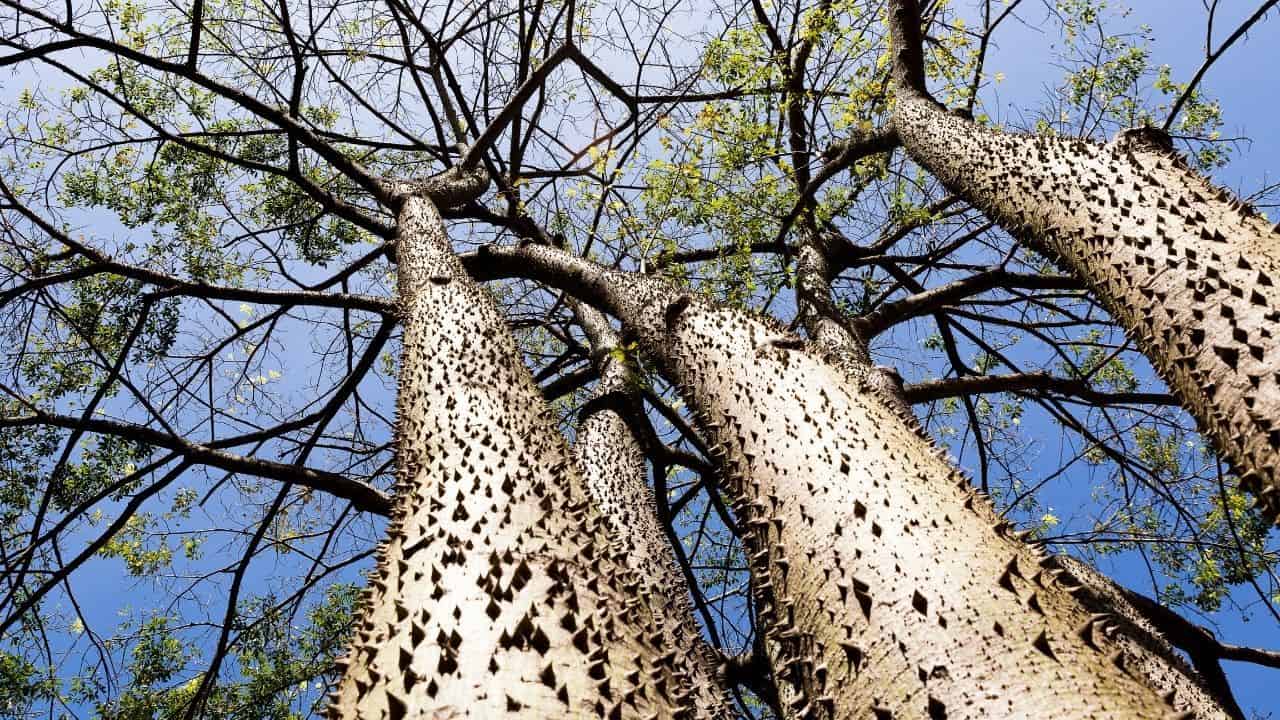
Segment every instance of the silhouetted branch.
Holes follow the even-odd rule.
[[[975,375],[927,381],[906,386],[904,391],[909,403],[922,403],[952,397],[1009,392],[1023,394],[1035,393],[1072,396],[1088,402],[1107,405],[1130,404],[1177,406],[1177,402],[1171,395],[1159,393],[1117,392],[1104,392],[1095,390],[1084,380],[1057,377],[1045,372],[1031,372],[1018,374],[998,375]]]
[[[179,453],[187,464],[200,464],[235,473],[240,473],[293,484],[318,490],[351,501],[358,509],[385,516],[390,513],[391,501],[388,496],[371,486],[331,472],[245,456],[213,448],[140,425],[97,417],[86,419],[36,410],[24,415],[0,417],[0,427],[48,426],[68,429],[81,428],[88,432],[119,437]]]
[[[1217,50],[1211,50],[1206,37],[1206,58],[1172,106],[1162,128],[1167,133],[1185,104],[1195,92],[1199,84],[1211,66],[1238,40],[1255,24],[1263,18],[1280,0],[1266,0],[1251,16],[1241,23],[1233,33],[1221,44]]]

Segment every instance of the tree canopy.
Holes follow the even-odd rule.
[[[395,398],[403,325],[396,301],[395,188],[459,167],[482,167],[492,188],[441,210],[462,265],[493,292],[528,367],[570,439],[599,381],[596,331],[584,327],[577,299],[515,271],[492,250],[524,244],[551,245],[610,267],[667,279],[705,297],[810,333],[804,313],[821,304],[868,342],[872,360],[895,373],[923,431],[949,452],[1006,519],[1055,552],[1083,557],[1174,612],[1163,631],[1192,634],[1182,651],[1280,668],[1280,656],[1239,633],[1241,617],[1265,625],[1264,640],[1280,628],[1280,546],[1273,528],[1124,332],[1085,287],[947,189],[899,148],[890,124],[895,96],[886,3],[873,0],[655,2],[326,2],[62,3],[1,0],[4,129],[0,142],[0,514],[0,713],[17,717],[308,717],[322,711],[394,493]],[[925,76],[937,101],[984,126],[1104,142],[1128,127],[1163,128],[1191,167],[1231,186],[1260,213],[1274,213],[1280,186],[1239,169],[1273,118],[1238,116],[1214,95],[1215,67],[1250,40],[1265,43],[1275,2],[1193,9],[1205,43],[1159,62],[1148,7],[1124,8],[1106,0],[935,0],[923,3]],[[708,643],[725,658],[740,713],[762,718],[771,711],[738,521],[717,484],[717,461],[670,379],[625,334],[603,352],[628,365],[645,411],[633,417],[658,505]],[[1001,62],[1015,57],[1053,69],[1043,93],[1001,94],[1027,68]],[[819,248],[830,297],[812,295],[806,248]],[[1266,717],[1256,692],[1240,704]],[[1259,93],[1274,80],[1256,68]]]

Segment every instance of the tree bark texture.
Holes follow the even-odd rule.
[[[1132,595],[1092,567],[1068,556],[1057,556],[1056,567],[1073,576],[1072,584],[1084,586],[1074,595],[1094,616],[1084,628],[1085,638],[1093,642],[1093,633],[1103,633],[1115,643],[1125,668],[1165,695],[1176,710],[1194,713],[1199,720],[1244,720],[1225,680],[1211,689],[1198,668],[1193,669],[1155,627],[1150,619],[1129,599]],[[831,300],[830,284],[824,247],[802,228],[797,264],[798,307],[801,324],[811,339],[810,347],[846,374],[846,378],[872,392],[910,427],[928,439],[905,396],[902,378],[890,367],[872,367],[866,345],[858,334],[849,331]],[[1215,678],[1222,673],[1215,661],[1209,669]]]
[[[574,450],[582,470],[587,492],[606,521],[611,533],[627,546],[626,561],[641,584],[641,589],[653,599],[654,620],[671,645],[689,650],[691,682],[697,718],[729,720],[733,715],[728,705],[716,654],[707,644],[693,615],[688,585],[674,557],[660,523],[654,495],[645,480],[647,467],[643,451],[623,412],[639,412],[633,386],[637,379],[621,354],[620,340],[603,315],[590,306],[580,305],[574,310],[587,334],[593,358],[601,376],[596,389],[580,420]]]
[[[1153,687],[1173,697],[1172,702],[1179,711],[1194,713],[1195,720],[1244,720],[1244,715],[1236,703],[1223,676],[1217,690],[1210,687],[1197,666],[1194,670],[1165,637],[1152,619],[1133,599],[1133,593],[1120,586],[1095,568],[1073,557],[1062,555],[1054,558],[1060,567],[1084,588],[1077,596],[1085,606],[1099,614],[1097,622],[1090,626],[1090,632],[1099,632],[1112,638],[1123,655],[1125,666],[1145,679]],[[1221,666],[1216,666],[1217,675],[1221,673]]]
[[[1032,247],[1048,255],[1085,284],[1133,338],[1215,446],[1241,475],[1241,486],[1257,494],[1263,513],[1280,522],[1280,348],[1275,335],[1280,327],[1280,234],[1249,208],[1189,169],[1155,131],[1128,131],[1106,146],[1078,139],[1016,134],[989,129],[949,113],[924,94],[899,86],[893,122],[905,150],[940,181]]]
[[[801,340],[774,322],[714,306],[655,279],[610,271],[550,248],[527,246],[518,251],[520,271],[598,302],[620,318],[669,377],[678,382],[722,464],[749,555],[760,625],[784,702],[799,716],[821,718],[955,718],[986,717],[1165,718],[1174,708],[1128,668],[1108,637],[1087,632],[1097,619],[1073,594],[1080,586],[1062,582],[1050,559],[1014,535],[936,449],[868,389],[848,382],[838,369],[805,353]]]
[[[833,274],[830,261],[831,253],[828,242],[814,226],[812,220],[807,218],[798,224],[799,237],[796,261],[796,289],[797,317],[816,350],[828,361],[843,368],[852,376],[859,375],[870,366],[870,359],[865,340],[851,331],[833,297],[830,284]]]
[[[848,381],[874,393],[883,403],[923,437],[929,437],[906,400],[900,375],[893,368],[873,366],[867,337],[850,323],[842,310],[836,305],[831,286],[833,274],[830,258],[833,252],[829,240],[819,233],[809,219],[800,224],[796,266],[797,317],[810,342],[808,347],[829,364],[839,369]]]
[[[424,196],[405,197],[398,217],[398,294],[405,328],[397,412],[397,492],[395,512],[366,595],[362,617],[331,707],[332,718],[394,720],[401,718],[695,718],[691,680],[697,660],[688,648],[675,644],[653,620],[665,597],[652,597],[627,564],[603,517],[592,505],[580,475],[491,298],[470,280],[453,254],[435,205]]]

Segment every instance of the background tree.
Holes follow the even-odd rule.
[[[95,711],[109,717],[309,715],[321,705],[392,496],[394,386],[404,330],[395,312],[393,224],[382,178],[421,179],[462,161],[478,162],[494,181],[491,193],[446,212],[451,241],[481,278],[486,258],[468,249],[520,240],[553,245],[622,269],[661,275],[717,302],[764,312],[820,338],[826,321],[861,339],[875,362],[897,368],[924,430],[951,449],[1005,516],[1057,549],[1148,564],[1139,589],[1181,612],[1246,612],[1277,623],[1274,537],[1109,316],[1070,279],[1053,272],[892,149],[888,44],[882,3],[590,5],[468,3],[426,8],[390,3],[65,6],[4,2],[6,102],[3,313],[8,334],[4,387],[2,706],[15,714]],[[927,70],[935,97],[983,122],[1095,138],[1168,115],[1193,164],[1224,173],[1235,146],[1218,137],[1223,111],[1201,91],[1200,57],[1173,69],[1152,66],[1149,34],[1091,2],[1027,3],[925,4]],[[734,514],[718,491],[716,458],[668,380],[624,338],[617,354],[636,360],[641,429],[659,517],[681,541],[672,548],[694,585],[693,608],[735,682],[762,688],[747,567]],[[490,284],[530,368],[570,436],[596,377],[589,341],[560,292],[510,279]],[[1019,19],[1049,27],[1068,76],[1043,106],[1024,106],[1024,121],[1000,116],[989,59]],[[1222,643],[1164,615],[1161,630],[1194,658],[1241,658],[1277,665],[1274,655]],[[1265,212],[1267,187],[1246,194]],[[756,712],[757,702],[744,690],[742,712]]]

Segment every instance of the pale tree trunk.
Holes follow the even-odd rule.
[[[870,365],[870,357],[864,340],[856,335],[844,321],[842,312],[836,307],[830,285],[833,275],[830,261],[831,253],[829,242],[814,226],[812,218],[802,218],[799,224],[796,270],[796,291],[797,317],[816,350],[828,361],[840,367],[852,376],[862,376]]]
[[[1243,716],[1224,681],[1211,690],[1199,671],[1191,668],[1133,601],[1130,593],[1093,568],[1069,556],[1057,556],[1048,565],[1070,573],[1074,584],[1083,586],[1074,595],[1093,616],[1080,637],[1096,643],[1094,635],[1100,633],[1113,641],[1124,668],[1164,695],[1176,710],[1194,713],[1199,720],[1243,720]],[[906,400],[901,377],[892,367],[872,367],[868,345],[831,301],[830,274],[827,270],[829,249],[802,228],[797,266],[798,310],[802,326],[822,355],[836,362],[847,378],[873,393],[905,423],[932,443]]]
[[[1173,703],[1179,711],[1193,712],[1196,720],[1244,720],[1244,715],[1236,703],[1218,662],[1197,664],[1194,670],[1168,640],[1160,628],[1159,619],[1152,617],[1145,606],[1149,601],[1120,586],[1095,568],[1077,559],[1064,555],[1054,558],[1060,568],[1071,575],[1084,589],[1076,594],[1084,605],[1098,614],[1098,622],[1090,628],[1090,632],[1102,634],[1114,640],[1124,658],[1125,666],[1132,672],[1141,676],[1153,687],[1173,696]],[[1211,674],[1215,687],[1210,687],[1206,674]]]
[[[1048,565],[1072,574],[1074,584],[1083,586],[1074,596],[1094,615],[1081,636],[1094,642],[1093,633],[1101,633],[1114,641],[1124,667],[1166,696],[1177,710],[1195,713],[1198,720],[1244,720],[1216,661],[1211,667],[1192,669],[1163,636],[1130,593],[1087,564],[1068,556],[1053,557]],[[875,394],[897,417],[932,443],[905,397],[901,376],[893,368],[872,366],[865,341],[832,302],[827,246],[802,227],[797,266],[798,309],[801,324],[821,354],[837,363],[848,379]],[[1201,671],[1211,672],[1217,688],[1211,689]]]
[[[838,368],[849,381],[874,394],[903,421],[923,436],[927,435],[904,396],[901,376],[893,368],[873,366],[867,339],[851,324],[835,302],[831,286],[835,274],[831,264],[832,249],[830,239],[819,233],[807,217],[800,225],[796,269],[796,288],[797,316],[810,341],[810,348],[830,364]],[[880,150],[877,143],[867,149],[868,154]]]
[[[845,380],[839,370],[802,352],[800,340],[773,322],[711,305],[654,279],[606,270],[552,248],[528,246],[517,249],[490,248],[487,259],[508,269],[581,294],[620,317],[645,350],[680,387],[719,456],[749,554],[761,631],[784,698],[797,715],[821,718],[966,718],[970,717],[1163,718],[1174,710],[1153,688],[1127,670],[1110,640],[1087,635],[1096,618],[1072,594],[1079,587],[1061,583],[1047,556],[1018,539],[932,446],[874,395]]]
[[[891,13],[896,56],[894,125],[905,151],[951,190],[1032,247],[1048,255],[1087,286],[1135,341],[1216,447],[1241,475],[1241,486],[1257,494],[1263,513],[1280,523],[1280,350],[1275,335],[1280,329],[1280,234],[1250,209],[1188,168],[1174,153],[1157,130],[1124,132],[1107,146],[1077,139],[1007,133],[990,129],[947,112],[927,95],[921,68],[919,16],[916,0],[895,0]]]
[[[404,329],[397,412],[397,507],[366,596],[362,617],[331,707],[332,718],[394,720],[401,718],[694,718],[692,680],[698,662],[688,648],[673,644],[653,618],[664,598],[650,596],[626,563],[594,505],[492,299],[470,280],[453,254],[435,205],[424,196],[405,196],[398,216],[398,293]]]
[[[602,314],[589,306],[578,304],[574,311],[588,337],[593,360],[601,379],[580,421],[574,450],[583,472],[586,490],[616,539],[625,546],[626,563],[635,573],[643,591],[653,598],[654,620],[670,644],[690,651],[690,681],[697,718],[726,720],[734,716],[727,705],[719,659],[704,639],[693,615],[689,589],[662,529],[653,492],[645,482],[646,464],[644,452],[622,413],[640,411],[634,389],[635,375],[625,359],[619,338]]]

